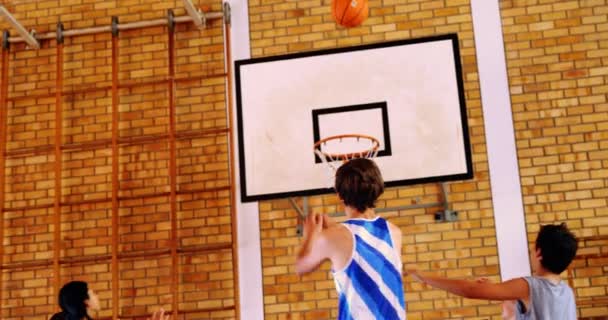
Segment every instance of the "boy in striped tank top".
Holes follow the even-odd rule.
[[[376,200],[384,192],[384,184],[380,171],[373,161],[363,158],[347,161],[337,170],[335,180],[335,189],[339,198],[344,204],[347,220],[339,224],[332,222],[327,216],[312,213],[308,215],[304,228],[304,239],[296,259],[296,272],[301,275],[316,270],[323,261],[327,260],[331,261],[332,271],[339,298],[339,319],[405,319],[405,304],[402,277],[401,246],[401,231],[394,225],[376,214],[374,210]]]

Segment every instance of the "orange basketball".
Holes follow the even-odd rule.
[[[368,0],[333,0],[332,7],[332,15],[337,24],[341,25],[348,28],[358,26],[368,17],[369,13]]]

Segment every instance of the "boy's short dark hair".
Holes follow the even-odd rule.
[[[373,161],[365,158],[359,158],[348,161],[337,169],[335,179],[335,190],[343,201],[345,205],[353,207],[362,212],[369,208],[374,208],[376,200],[384,192],[384,182],[379,169]]]
[[[578,242],[576,238],[567,227],[565,223],[557,225],[542,225],[537,236],[536,243],[536,249],[540,249],[540,253],[542,257],[541,261],[541,265],[546,269],[553,273],[558,274],[562,273],[569,265],[575,256],[578,248]]]

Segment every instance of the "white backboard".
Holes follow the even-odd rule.
[[[408,40],[353,47],[236,61],[237,116],[239,140],[239,160],[242,201],[253,201],[332,192],[328,179],[328,169],[314,154],[313,145],[318,139],[339,134],[361,134],[374,136],[381,142],[380,152],[375,160],[380,168],[387,186],[407,185],[437,181],[461,180],[473,177],[464,94],[457,38],[456,34],[419,39]]]

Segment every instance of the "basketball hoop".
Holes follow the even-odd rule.
[[[337,171],[336,161],[341,161],[341,163],[357,158],[374,158],[378,153],[380,145],[379,141],[375,138],[370,136],[358,134],[342,134],[344,135],[339,135],[327,137],[318,141],[314,145],[314,153],[320,158],[322,162],[326,164],[333,169]]]

